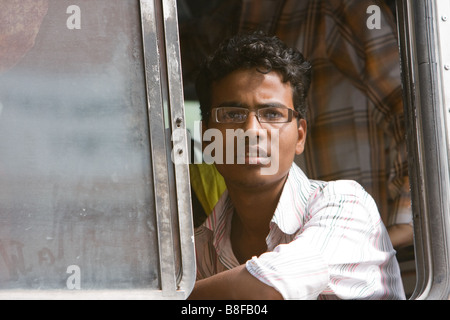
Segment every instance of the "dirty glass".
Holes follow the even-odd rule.
[[[158,250],[153,212],[154,202],[141,33],[139,1],[104,0],[71,2],[56,0],[0,0],[0,289],[50,289],[73,290],[138,288],[143,289],[158,289]]]

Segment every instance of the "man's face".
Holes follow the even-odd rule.
[[[234,72],[213,84],[212,89],[212,108],[227,106],[236,106],[249,109],[250,113],[244,123],[216,123],[211,116],[205,129],[219,129],[224,140],[223,149],[224,160],[227,156],[227,151],[233,150],[233,161],[224,161],[215,165],[226,180],[228,187],[232,186],[250,188],[269,186],[284,179],[289,171],[295,155],[303,152],[306,135],[306,121],[302,119],[298,121],[294,116],[290,122],[284,123],[259,123],[255,111],[261,108],[269,106],[276,106],[294,109],[292,88],[289,83],[283,83],[280,75],[274,71],[264,75],[254,69],[242,69]],[[227,137],[227,131],[242,129],[247,137],[244,150],[237,148],[238,142],[235,138]],[[256,150],[259,154],[255,155]]]

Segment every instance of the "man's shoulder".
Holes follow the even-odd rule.
[[[380,216],[377,205],[371,195],[357,182],[353,180],[336,180],[327,182],[318,186],[314,193],[310,197],[307,207],[307,211],[311,214],[311,212],[320,212],[319,208],[334,208],[333,211],[336,215],[351,213],[358,213],[360,217],[366,214],[367,219],[373,222],[379,222]]]
[[[318,183],[315,186],[315,195],[320,194],[326,197],[339,196],[346,196],[355,197],[362,200],[369,201],[373,201],[371,195],[363,188],[361,184],[354,180],[333,180],[335,181],[330,181]]]

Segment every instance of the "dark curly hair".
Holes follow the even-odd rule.
[[[211,91],[212,83],[221,79],[233,72],[240,69],[246,69],[255,68],[262,73],[268,73],[272,71],[278,72],[282,77],[284,83],[289,82],[293,89],[293,103],[295,108],[299,113],[301,118],[306,119],[306,98],[311,79],[311,65],[303,56],[299,51],[294,48],[290,48],[278,38],[274,36],[269,36],[259,31],[248,34],[243,34],[237,35],[223,42],[214,54],[207,59],[199,71],[196,83],[197,96],[200,102],[201,114],[203,121],[208,118],[211,107]]]

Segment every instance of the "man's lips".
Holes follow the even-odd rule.
[[[252,165],[252,164],[257,165],[265,165],[270,163],[270,155],[268,155],[266,150],[262,148],[248,148],[245,153],[244,158],[244,163]]]

